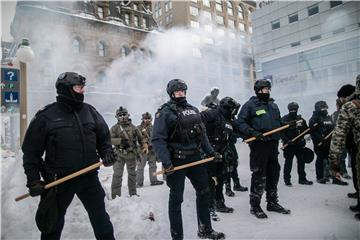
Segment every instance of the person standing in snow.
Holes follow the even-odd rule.
[[[48,190],[44,190],[45,184],[75,172],[99,161],[99,156],[101,157],[105,166],[112,166],[115,160],[110,140],[110,135],[107,124],[94,107],[84,102],[85,83],[86,79],[73,71],[60,74],[56,82],[57,96],[57,101],[38,111],[27,129],[22,148],[23,154],[23,165],[27,179],[27,185],[31,196],[41,195],[42,201],[51,190],[55,195],[57,204],[51,207],[56,208],[58,213],[53,229],[41,229],[41,239],[60,239],[64,224],[66,211],[76,194],[83,204],[88,214],[96,239],[114,239],[113,226],[105,209],[104,197],[105,193],[98,178],[98,171],[94,170]]]
[[[161,160],[166,176],[166,182],[170,190],[168,208],[170,224],[170,231],[172,239],[184,239],[183,231],[181,207],[185,184],[185,177],[189,178],[196,191],[196,205],[198,224],[198,235],[200,238],[221,239],[225,237],[224,233],[217,232],[212,229],[209,211],[209,194],[208,175],[205,165],[199,165],[175,171],[173,167],[193,162],[201,159],[201,150],[208,156],[218,156],[212,148],[206,135],[206,131],[198,109],[189,104],[186,99],[186,94],[187,86],[183,80],[177,79],[172,79],[167,85],[167,92],[170,97],[170,101],[162,105],[158,110],[155,117],[152,140],[153,147],[157,156]]]

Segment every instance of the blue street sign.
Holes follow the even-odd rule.
[[[4,92],[4,103],[7,104],[18,104],[19,102],[19,93],[17,92]]]
[[[3,80],[8,81],[18,81],[19,71],[18,69],[4,68],[2,69],[3,79]]]

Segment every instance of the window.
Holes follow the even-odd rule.
[[[201,50],[197,48],[193,48],[192,50],[193,54],[193,56],[197,58],[201,58],[202,56]]]
[[[172,2],[169,0],[170,1],[166,1],[165,4],[165,12],[168,12],[172,7]]]
[[[120,53],[121,57],[124,57],[128,55],[130,51],[128,47],[126,46],[122,46],[120,50]]]
[[[210,25],[206,25],[205,26],[204,25],[205,31],[210,32],[212,32],[212,26]]]
[[[239,22],[238,26],[239,24],[239,30],[243,32],[245,32],[245,27],[244,23]]]
[[[272,31],[273,30],[280,28],[280,20],[279,19],[271,22],[272,27]]]
[[[205,20],[211,20],[212,18],[212,17],[211,13],[207,11],[203,11],[202,13]]]
[[[310,40],[313,41],[320,39],[321,39],[321,35],[317,35],[312,37],[311,36]]]
[[[224,22],[224,17],[220,16],[216,16],[216,20],[218,24],[222,24],[223,26]]]
[[[319,9],[318,4],[314,4],[316,5],[313,5],[309,7],[308,8],[308,16],[311,16],[316,14],[319,13]]]
[[[333,8],[337,6],[342,4],[342,1],[330,1],[330,8]]]
[[[300,41],[292,43],[291,42],[291,47],[295,47],[300,45]]]
[[[234,20],[230,20],[229,18],[228,23],[228,27],[232,29],[235,29],[235,24]]]
[[[140,26],[139,21],[139,17],[138,16],[134,16],[134,24],[137,28],[138,27]]]
[[[106,51],[105,43],[101,41],[98,43],[98,56],[104,57],[105,55],[105,49]]]
[[[198,14],[199,12],[197,7],[190,6],[190,14],[194,16],[198,16]]]
[[[234,15],[233,10],[233,6],[231,2],[229,1],[227,1],[227,11],[228,15],[233,16]]]
[[[199,28],[199,22],[198,22],[191,20],[190,22],[190,26],[193,28]]]
[[[172,21],[173,15],[172,13],[170,14],[167,16],[166,16],[165,20],[166,24],[170,23]]]
[[[242,5],[239,5],[238,8],[238,16],[240,19],[244,19],[244,11]]]
[[[220,0],[216,0],[216,10],[222,12],[223,10],[222,5],[222,1]]]
[[[248,26],[249,33],[252,34],[253,32],[252,26]]]
[[[124,16],[124,20],[127,25],[131,24],[130,23],[130,16],[127,12]]]
[[[158,16],[159,18],[162,14],[162,8],[159,8],[158,12]]]
[[[72,50],[74,51],[71,51],[75,54],[79,54],[80,52],[80,40],[78,38],[74,38],[72,44]]]
[[[133,5],[133,9],[137,11],[138,11],[138,4],[134,3]]]
[[[298,21],[298,13],[294,13],[289,15],[288,16],[289,23],[292,23]]]
[[[102,7],[98,7],[97,13],[99,18],[104,18],[104,8]]]
[[[107,77],[104,71],[100,71],[97,76],[97,81],[100,82],[105,82]]]
[[[202,1],[204,6],[209,7],[210,7],[210,1],[208,0],[204,0]]]
[[[148,28],[149,25],[148,20],[147,18],[142,18],[142,28]]]

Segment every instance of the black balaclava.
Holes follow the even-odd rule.
[[[73,86],[67,86],[63,84],[59,84],[57,91],[58,96],[57,97],[57,101],[63,103],[67,104],[69,106],[74,109],[79,109],[83,106],[84,98],[84,94],[78,93],[73,90]]]
[[[270,93],[268,93],[256,92],[256,95],[261,101],[268,102],[270,98]]]

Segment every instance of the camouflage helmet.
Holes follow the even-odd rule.
[[[294,102],[290,102],[287,107],[288,107],[289,112],[290,111],[295,111],[293,110],[297,111],[299,108],[299,107],[298,103]]]
[[[317,110],[318,112],[322,110],[321,109],[325,108],[328,109],[328,106],[326,102],[324,101],[320,101],[316,102],[314,106],[316,112]]]
[[[170,96],[171,96],[173,92],[178,91],[185,91],[187,90],[187,86],[185,82],[183,80],[179,79],[173,79],[168,82],[166,90],[169,95]]]
[[[68,87],[70,87],[76,85],[80,85],[84,86],[86,82],[86,78],[74,72],[63,72],[65,73],[61,73],[58,77],[55,86],[58,90],[61,85]]]
[[[148,112],[146,112],[142,114],[142,120],[147,119],[152,119],[152,117],[150,113]]]
[[[124,115],[128,115],[128,110],[125,108],[121,106],[116,110],[116,117],[119,116]]]
[[[254,85],[254,89],[256,93],[260,91],[262,89],[266,87],[271,88],[271,82],[267,79],[260,79],[256,81]]]

